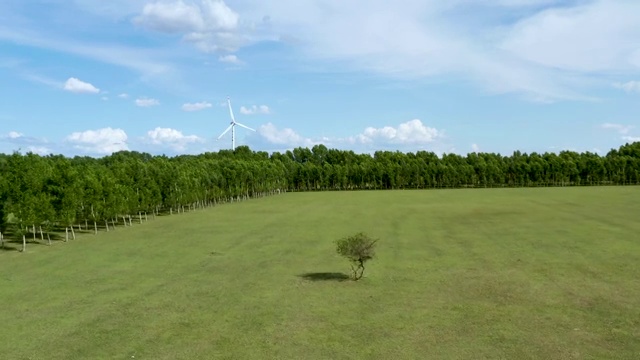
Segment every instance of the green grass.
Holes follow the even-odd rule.
[[[52,246],[29,244],[26,253],[0,251],[0,353],[3,359],[157,359],[640,359],[640,187],[601,187],[597,188],[561,188],[301,193],[259,199],[166,217],[95,236],[87,234],[67,243],[57,242]],[[307,273],[346,273],[350,270],[348,262],[335,254],[333,240],[362,230],[380,239],[377,258],[368,264],[363,281],[309,280],[300,275]]]

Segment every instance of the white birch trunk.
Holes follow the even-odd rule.
[[[39,226],[40,236],[41,234],[41,239],[44,243],[44,238],[43,231],[41,226]]]
[[[34,243],[36,240],[36,229],[34,224],[32,224],[32,231]]]
[[[98,232],[97,223],[94,219],[94,233],[96,236]]]
[[[68,229],[68,227],[65,227],[65,242],[68,242],[69,238]]]
[[[26,236],[24,233],[22,237],[23,239],[23,243],[22,252],[25,252],[26,250]]]
[[[47,236],[48,240],[48,244],[51,245],[50,231],[49,233],[48,231]]]
[[[74,240],[76,240],[76,236],[74,231],[73,226],[71,226],[72,238]]]
[[[132,226],[132,219],[131,215],[127,216],[129,217],[129,226]]]
[[[109,232],[109,229],[108,220],[105,220],[105,223],[106,231]]]

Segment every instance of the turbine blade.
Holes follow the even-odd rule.
[[[234,125],[233,124],[229,126],[218,138],[218,140],[224,136],[229,130],[231,130]]]
[[[226,99],[228,100],[228,105],[231,118],[233,123],[235,123],[235,120],[231,105],[230,100],[230,98]]]
[[[240,126],[244,128],[255,132],[257,130],[255,130],[244,125],[239,123],[236,123],[234,124]]]

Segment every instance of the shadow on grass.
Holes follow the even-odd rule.
[[[3,251],[8,251],[6,252],[13,251],[19,251],[17,247],[12,246],[8,246],[5,240],[5,242],[4,246],[0,246],[0,252]]]
[[[315,273],[304,273],[297,276],[303,279],[310,281],[345,281],[350,279],[350,277],[344,273],[330,272],[319,272]]]

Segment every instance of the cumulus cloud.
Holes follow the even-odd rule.
[[[623,136],[622,139],[628,142],[640,142],[640,137],[638,136]]]
[[[183,104],[182,109],[184,111],[190,112],[197,111],[212,107],[212,104],[207,102],[199,102],[195,103],[187,103]]]
[[[123,129],[114,129],[110,127],[96,130],[89,130],[81,132],[75,132],[66,137],[66,141],[71,144],[74,148],[87,153],[94,154],[107,155],[118,151],[129,150],[127,143],[128,136]]]
[[[15,131],[11,131],[7,134],[7,138],[12,139],[16,139],[20,138],[24,136],[24,134]]]
[[[126,93],[122,93],[118,95],[118,98],[125,99],[129,98],[129,95]]]
[[[270,108],[266,105],[262,105],[258,106],[254,105],[248,108],[243,106],[241,106],[240,110],[241,114],[247,115],[266,114],[270,114]]]
[[[634,127],[635,126],[610,123],[605,123],[600,126],[604,129],[608,129],[617,131],[621,134],[625,134],[629,133],[630,130],[634,128]]]
[[[26,151],[29,152],[43,156],[45,156],[51,154],[52,152],[49,148],[42,146],[27,146]]]
[[[631,125],[626,125],[611,123],[605,123],[601,125],[601,128],[606,129],[613,130],[617,132],[621,135],[620,137],[623,141],[628,142],[635,142],[640,141],[640,137],[634,136],[629,135],[630,131],[636,127]]]
[[[192,1],[174,0],[172,1],[159,1],[146,4],[140,15],[134,18],[133,22],[138,25],[154,31],[183,35],[183,40],[195,44],[201,51],[210,52],[219,50],[236,51],[244,39],[236,32],[239,21],[239,15],[222,0],[204,0]]]
[[[16,145],[19,149],[38,154],[43,155],[48,154],[51,152],[48,146],[50,145],[48,141],[44,139],[28,136],[26,136],[22,133],[15,131],[10,131],[5,135],[0,135],[0,143],[6,143]]]
[[[443,131],[426,126],[419,120],[415,119],[401,124],[396,127],[387,126],[379,128],[367,127],[362,133],[344,138],[330,137],[312,138],[306,137],[289,128],[280,129],[270,122],[258,128],[259,137],[271,145],[275,145],[290,149],[298,146],[309,147],[319,144],[323,144],[330,147],[343,148],[377,149],[394,148],[398,150],[421,149],[435,145],[439,139],[444,137]]]
[[[184,151],[187,145],[194,143],[203,142],[203,139],[195,135],[185,135],[180,131],[175,129],[158,127],[147,132],[146,140],[155,145],[165,146],[177,151]]]
[[[240,64],[241,62],[236,55],[228,54],[230,55],[224,55],[219,57],[218,60],[220,62],[234,64]]]
[[[480,149],[478,145],[474,143],[471,146],[472,151],[476,153],[479,153],[480,151]]]
[[[160,104],[161,103],[157,100],[152,98],[139,98],[135,100],[135,104],[140,107],[147,107],[156,106]]]
[[[367,127],[364,132],[354,137],[355,141],[365,144],[384,144],[407,145],[423,145],[434,141],[443,135],[441,131],[424,125],[419,119],[415,119],[401,124],[397,127],[386,126],[381,128]]]
[[[63,88],[67,91],[75,93],[98,93],[101,91],[93,85],[89,83],[85,82],[71,76],[65,83]]]
[[[629,82],[621,83],[616,83],[615,82],[614,87],[624,90],[626,92],[631,93],[635,92],[640,93],[640,81],[627,81]]]
[[[270,144],[279,145],[283,145],[287,147],[311,147],[317,143],[310,139],[300,135],[290,128],[279,129],[273,123],[268,123],[259,127],[257,133]]]

